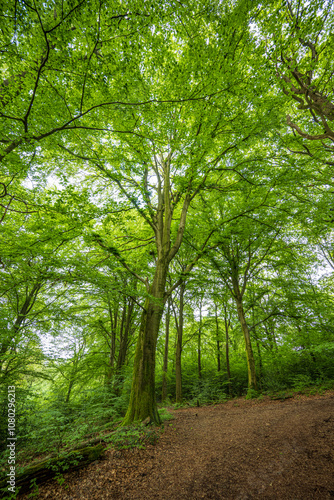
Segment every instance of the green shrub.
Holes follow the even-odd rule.
[[[149,426],[145,427],[141,425],[139,426],[135,426],[119,427],[106,441],[111,443],[113,447],[117,450],[137,448],[144,449],[147,444],[155,444],[159,437],[161,430],[153,426]]]

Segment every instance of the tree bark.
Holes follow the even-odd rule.
[[[165,339],[164,358],[163,364],[162,379],[162,401],[166,401],[167,397],[167,379],[168,363],[168,359],[169,337],[170,315],[170,299],[168,299],[166,317]]]
[[[245,317],[242,301],[240,298],[236,297],[237,310],[239,319],[243,333],[245,342],[246,354],[247,358],[248,378],[248,388],[251,389],[257,390],[257,385],[255,363],[254,356],[248,326],[246,322]]]
[[[142,315],[134,362],[132,387],[128,409],[122,424],[127,425],[135,421],[142,421],[147,419],[160,425],[160,419],[157,408],[155,394],[155,353],[160,323],[165,303],[172,290],[165,292],[166,282],[169,265],[178,252],[182,242],[186,223],[186,219],[191,197],[188,192],[185,196],[183,202],[176,235],[173,242],[171,236],[171,227],[176,200],[181,198],[181,193],[175,196],[171,194],[170,173],[170,163],[172,155],[171,150],[165,159],[160,155],[160,168],[158,168],[158,158],[154,155],[155,162],[153,167],[157,178],[157,207],[153,207],[149,198],[149,193],[147,189],[147,170],[144,176],[144,185],[150,217],[144,215],[145,219],[153,229],[157,255],[155,271],[152,285],[148,286],[148,282],[137,275],[135,276],[145,283],[150,297],[146,299]],[[125,260],[121,258],[120,262],[129,270]],[[123,187],[118,183],[125,196],[129,196]],[[143,214],[135,202],[136,208]],[[176,288],[179,283],[173,284]],[[133,198],[130,198],[132,204]]]
[[[218,315],[217,306],[215,303],[215,314],[216,330],[216,334],[217,352],[217,371],[220,372],[221,370],[221,366],[220,349],[219,330]]]
[[[133,321],[133,313],[135,302],[130,298],[127,308],[127,312],[124,330],[122,330],[120,338],[120,344],[119,351],[117,359],[116,371],[119,373],[125,363],[127,354],[129,337],[132,323]]]
[[[118,305],[113,317],[113,313],[110,302],[108,299],[109,316],[110,320],[110,348],[107,373],[106,382],[108,386],[111,383],[114,372],[115,355],[116,347],[116,334],[118,318]],[[121,321],[120,332],[122,332],[124,322],[124,318],[125,308],[123,308],[123,312]]]
[[[226,363],[227,374],[228,384],[228,392],[230,396],[232,391],[231,382],[230,361],[229,358],[229,334],[230,318],[228,321],[227,316],[227,309],[225,304],[224,306],[224,312],[225,332],[225,339],[226,343],[225,347]]]
[[[0,353],[0,373],[6,373],[6,368],[4,368],[5,362],[5,356],[7,352],[11,349],[12,343],[12,337],[16,335],[24,325],[27,319],[29,313],[32,309],[34,305],[37,298],[39,292],[42,287],[42,283],[35,283],[30,291],[26,296],[25,300],[21,307],[17,312],[17,316],[15,322],[12,327],[11,332],[9,329],[7,337],[1,344]]]
[[[202,301],[201,299],[199,306],[200,317],[200,321],[198,333],[198,378],[201,379],[202,377],[201,355],[201,343],[202,323]]]
[[[260,388],[262,388],[263,369],[262,358],[259,340],[256,331],[255,326],[253,328],[253,335],[255,339],[259,363],[259,370],[258,375],[259,375],[258,379]],[[255,317],[254,310],[254,306],[252,306],[252,317],[253,325],[255,325]]]
[[[183,327],[183,319],[184,299],[185,283],[183,282],[180,287],[180,297],[179,314],[179,318],[177,326],[177,339],[176,350],[175,363],[176,385],[176,402],[181,404],[182,400],[182,349]]]
[[[77,470],[100,458],[103,453],[104,455],[105,447],[102,443],[95,446],[80,447],[72,450],[61,456],[54,458],[48,458],[29,466],[21,473],[17,474],[16,480],[16,484],[20,489],[20,494],[27,492],[31,489],[31,481],[36,481],[36,484],[41,484],[52,478],[57,474],[57,469],[60,473],[64,471],[64,465],[68,467],[68,471]],[[0,482],[0,492],[1,494],[1,489],[6,487],[7,493],[7,478]]]
[[[256,336],[256,344],[258,356],[259,362],[259,385],[261,389],[262,387],[263,369],[262,357],[261,353],[260,344],[258,339]]]
[[[157,408],[155,393],[155,356],[158,333],[164,306],[165,287],[168,268],[168,260],[157,260],[155,275],[152,286],[149,291],[154,300],[147,298],[144,305],[144,309],[142,313],[139,334],[137,342],[134,362],[133,377],[129,405],[125,417],[123,421],[123,425],[128,425],[136,421],[142,421],[148,418],[153,422],[160,424],[160,419]]]

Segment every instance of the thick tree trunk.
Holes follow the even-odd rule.
[[[149,207],[148,214],[144,215],[144,211],[135,206],[151,227],[154,232],[157,256],[154,279],[152,285],[147,287],[150,297],[146,301],[144,310],[142,314],[141,323],[135,354],[132,385],[129,406],[123,422],[123,426],[136,421],[142,421],[148,418],[156,423],[160,423],[155,397],[155,352],[160,323],[165,302],[167,298],[165,290],[167,276],[169,265],[178,252],[182,242],[185,229],[187,213],[191,199],[190,192],[185,195],[183,202],[176,235],[173,244],[171,240],[171,228],[174,208],[182,195],[178,194],[175,199],[171,194],[170,173],[170,164],[172,156],[171,150],[165,159],[162,154],[157,156],[154,152],[154,162],[153,166],[157,179],[157,204],[156,208],[152,205],[147,187],[147,181],[148,169],[144,173],[143,183],[145,190],[145,198]],[[119,260],[128,268],[124,260]],[[126,193],[125,189],[120,185],[122,191]],[[133,199],[127,195],[132,204]]]
[[[134,362],[133,377],[132,385],[129,404],[127,412],[123,421],[123,425],[128,425],[136,421],[142,421],[148,418],[153,422],[160,424],[160,419],[157,408],[155,393],[155,356],[158,333],[164,306],[164,296],[166,279],[168,268],[168,262],[161,260],[157,262],[155,274],[152,286],[149,291],[154,300],[148,298],[145,303],[141,319],[141,323],[137,342]]]
[[[245,342],[246,354],[247,358],[248,376],[248,388],[251,389],[257,390],[257,385],[256,374],[255,363],[250,336],[249,330],[246,322],[243,307],[242,300],[236,297],[237,310],[239,319],[243,333]]]
[[[179,318],[177,328],[177,339],[176,350],[175,363],[176,385],[176,403],[182,403],[182,366],[181,362],[182,350],[183,325],[183,320],[184,298],[185,285],[183,281],[180,287],[180,297],[179,314]]]
[[[33,480],[37,484],[41,484],[51,479],[59,472],[78,470],[99,459],[105,452],[105,447],[102,443],[96,446],[89,446],[76,448],[60,456],[53,458],[48,458],[26,467],[24,471],[17,473],[16,480],[16,486],[20,488],[20,494],[27,492],[32,489],[31,484]],[[3,494],[8,493],[8,485],[7,483],[8,477],[0,482],[0,495],[2,490]]]
[[[157,409],[155,394],[155,352],[160,320],[162,312],[159,307],[148,299],[145,304],[145,310],[142,314],[140,329],[136,347],[134,363],[133,379],[129,405],[127,412],[123,421],[123,425],[128,425],[136,421],[142,421],[148,418],[152,421],[159,424],[160,420]]]
[[[167,310],[166,315],[166,321],[165,338],[164,359],[163,363],[162,382],[162,401],[165,401],[167,398],[167,382],[168,360],[169,337],[170,313],[170,300],[168,300]]]

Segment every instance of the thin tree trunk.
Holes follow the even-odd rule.
[[[228,382],[228,392],[230,396],[232,391],[231,384],[231,374],[230,370],[229,349],[229,332],[230,320],[227,319],[227,309],[225,305],[224,306],[224,312],[225,332],[225,339],[226,343],[225,347],[226,361],[227,376]]]
[[[162,375],[162,401],[166,401],[167,397],[167,379],[168,363],[168,359],[169,337],[170,315],[170,299],[168,299],[166,316],[165,335],[165,340],[164,357]]]
[[[259,361],[259,382],[260,388],[262,387],[263,369],[262,357],[260,348],[260,344],[258,339],[256,336],[256,342],[257,350]],[[255,333],[254,331],[254,335],[256,335]]]
[[[108,363],[107,372],[105,382],[106,385],[109,385],[111,383],[114,372],[114,368],[116,345],[116,332],[118,320],[118,305],[113,318],[113,313],[110,302],[108,299],[109,316],[110,322],[110,332],[106,331],[107,334],[110,339],[110,347]],[[122,332],[123,325],[124,321],[124,308],[123,310],[120,328],[120,332]]]
[[[221,358],[220,347],[219,332],[219,328],[218,315],[217,306],[215,303],[215,315],[216,329],[216,333],[217,351],[217,371],[220,372],[221,370]]]
[[[257,385],[255,363],[254,356],[248,326],[246,322],[243,307],[242,301],[240,298],[236,298],[237,310],[239,319],[243,333],[245,342],[246,354],[247,358],[248,378],[248,388],[251,389],[257,390]]]
[[[65,403],[69,403],[71,393],[74,383],[74,379],[71,377],[69,384],[69,385],[65,401]]]
[[[16,335],[24,324],[26,320],[29,313],[33,307],[37,298],[39,292],[42,286],[42,283],[35,283],[30,292],[26,296],[25,301],[17,313],[17,316],[12,328],[12,332],[8,331],[7,339],[6,339],[1,343],[0,354],[0,372],[6,372],[3,366],[4,362],[5,356],[4,356],[11,347],[13,334]]]
[[[180,297],[179,314],[179,318],[177,328],[177,339],[176,350],[175,363],[176,385],[176,403],[182,403],[182,366],[181,362],[182,350],[183,325],[183,319],[184,299],[185,283],[183,282],[180,287]]]
[[[202,323],[202,301],[200,301],[200,305],[199,309],[200,315],[200,321],[198,333],[198,376],[200,380],[202,377],[201,355],[201,343]]]
[[[69,378],[69,384],[67,394],[65,399],[65,403],[69,403],[73,387],[74,387],[76,381],[76,377],[78,372],[78,367],[79,359],[80,347],[78,352],[75,351],[74,356],[73,364],[70,371]]]
[[[254,327],[253,329],[254,333],[255,334],[253,334],[256,341],[256,344],[259,362],[259,377],[258,377],[260,389],[262,386],[263,370],[262,357],[261,353],[259,340],[256,331],[255,326]],[[254,310],[254,306],[252,306],[252,317],[253,324],[254,326],[255,324],[255,317]]]
[[[131,298],[127,308],[127,315],[124,330],[122,335],[121,335],[116,367],[116,372],[119,373],[124,365],[126,359],[128,347],[128,343],[131,326],[133,319],[133,312],[135,303]]]

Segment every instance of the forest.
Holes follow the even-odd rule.
[[[145,0],[12,0],[0,3],[0,226],[0,395],[0,470],[7,468],[8,391],[15,387],[16,461],[57,451],[118,427],[114,443],[129,427],[142,422],[159,425],[168,416],[163,407],[203,406],[243,396],[250,400],[267,394],[285,397],[294,391],[321,391],[334,388],[334,230],[334,78],[334,9],[331,0]]]

